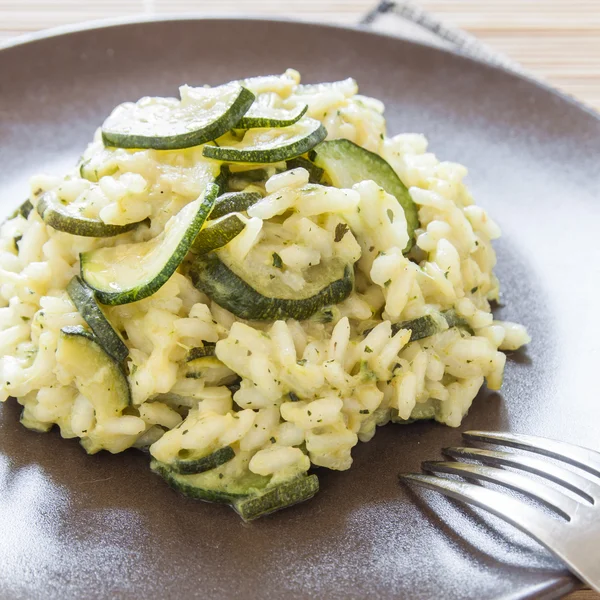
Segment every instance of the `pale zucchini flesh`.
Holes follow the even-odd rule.
[[[238,455],[232,459],[213,469],[197,474],[181,474],[176,472],[167,465],[156,460],[152,460],[151,465],[152,470],[163,477],[172,488],[189,497],[206,501],[230,504],[234,501],[261,492],[267,485],[270,478],[254,474],[248,470],[247,463],[249,459]]]
[[[232,128],[248,110],[254,101],[254,95],[246,88],[234,83],[214,88],[198,88],[182,101],[172,98],[143,98],[136,103],[127,103],[120,106],[107,118],[102,127],[102,137],[105,145],[114,147],[165,150],[181,149],[200,145],[218,138]]]
[[[101,303],[111,305],[123,304],[137,301],[154,294],[173,274],[185,257],[211,211],[219,191],[218,186],[210,183],[201,198],[187,205],[174,217],[169,222],[165,230],[158,236],[146,242],[120,245],[91,251],[81,255],[81,277],[94,291],[96,296]]]
[[[96,336],[79,325],[61,328],[57,349],[57,358],[60,362],[61,368],[66,370],[73,376],[75,384],[81,394],[90,401],[94,408],[97,422],[102,422],[110,418],[119,417],[131,401],[130,391],[127,379],[121,366],[113,357],[106,352]]]

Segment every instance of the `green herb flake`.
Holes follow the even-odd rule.
[[[348,231],[349,229],[348,225],[344,223],[339,223],[336,227],[335,229],[334,242],[340,242]]]
[[[359,414],[370,414],[370,411],[367,409],[363,409],[359,411]]]
[[[374,351],[368,346],[365,347],[365,352],[367,353],[371,353]]]
[[[291,402],[296,402],[300,400],[300,399],[296,393],[292,391],[290,391],[289,394],[288,393]]]
[[[384,283],[384,287],[389,287],[389,286],[391,283],[391,279],[389,279]]]
[[[272,444],[276,443],[276,441],[275,437],[271,437],[270,440],[270,441]]]
[[[476,286],[471,289],[471,293],[474,294],[478,291],[478,286]]]
[[[281,269],[283,266],[283,262],[280,256],[275,252],[273,252],[272,257],[272,263],[274,267]]]

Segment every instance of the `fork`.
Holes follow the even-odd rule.
[[[443,449],[443,454],[455,460],[449,461],[425,461],[421,469],[432,474],[414,474],[400,475],[401,479],[442,493],[452,498],[472,504],[501,518],[535,539],[566,564],[572,572],[595,591],[600,592],[600,453],[586,448],[541,437],[507,433],[471,431],[462,434],[467,442],[480,442],[521,449],[562,461],[585,471],[594,477],[589,477],[532,455],[473,447],[455,447]],[[536,499],[558,514],[559,518],[555,518],[521,500],[482,486],[443,477],[441,473],[456,475],[466,479],[485,481],[512,489]],[[555,488],[528,477],[521,473],[501,468],[508,467],[534,474],[560,485],[576,495],[577,500]],[[482,463],[462,462],[462,458]]]

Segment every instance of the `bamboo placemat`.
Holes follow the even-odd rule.
[[[600,0],[449,0],[419,0],[418,4],[451,26],[471,33],[496,51],[521,64],[525,70],[600,110]],[[46,28],[93,19],[111,18],[139,14],[153,14],[185,12],[199,12],[211,15],[248,15],[291,18],[345,24],[356,24],[374,4],[373,0],[219,0],[0,0],[0,43],[16,36]],[[580,591],[569,596],[569,600],[600,600],[600,596],[590,591]]]

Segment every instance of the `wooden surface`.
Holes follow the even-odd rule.
[[[419,0],[419,4],[437,15],[449,24],[468,30],[490,46],[508,55],[538,76],[600,110],[600,0]],[[334,23],[355,23],[377,0],[103,0],[0,0],[0,43],[15,36],[45,28],[87,20],[129,15],[171,12],[199,12],[212,15],[249,15],[280,16]],[[582,591],[569,596],[569,600],[600,600],[600,596],[590,591]]]

